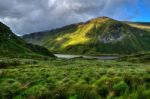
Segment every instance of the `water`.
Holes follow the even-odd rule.
[[[86,59],[94,59],[107,60],[111,60],[119,58],[120,57],[114,56],[97,56],[83,55],[78,55],[64,54],[53,54],[57,57],[60,58],[64,58],[68,59],[75,58],[82,57]]]

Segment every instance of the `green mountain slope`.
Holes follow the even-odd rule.
[[[125,61],[135,62],[138,63],[136,62],[144,63],[142,62],[146,63],[150,63],[150,52],[139,52],[141,53],[137,53],[130,55],[125,56],[119,59]]]
[[[27,43],[22,39],[18,37],[14,34],[12,32],[9,27],[4,24],[0,22],[0,57],[26,57],[32,56],[33,57],[45,55],[43,56],[53,56],[47,49],[40,46],[29,44]]]
[[[84,54],[91,54],[95,55],[102,54],[128,54],[137,52],[142,51],[149,51],[150,49],[150,32],[147,30],[140,28],[135,27],[130,25],[125,22],[121,22],[107,17],[99,17],[101,18],[96,18],[84,23],[79,23],[70,25],[57,29],[49,31],[34,33],[27,35],[23,36],[24,40],[31,43],[42,45],[46,47],[54,52],[63,53]]]

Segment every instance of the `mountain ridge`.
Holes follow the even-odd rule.
[[[124,22],[115,20],[107,17],[97,17],[99,18],[92,19],[86,22],[82,22],[65,26],[64,27],[45,32],[40,32],[39,34],[34,33],[27,35],[23,36],[23,39],[30,43],[37,44],[44,46],[50,50],[57,53],[65,53],[84,54],[127,54],[136,52],[141,51],[146,51],[150,50],[150,46],[148,44],[150,41],[148,40],[150,37],[150,33],[149,31],[142,28],[138,28],[135,26],[131,26],[131,23]]]

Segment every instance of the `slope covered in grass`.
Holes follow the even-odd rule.
[[[144,29],[150,31],[150,22],[127,22],[128,25],[129,23],[129,25],[137,28]]]
[[[97,18],[87,21],[89,22],[74,24],[57,29],[56,29],[49,31],[37,33],[35,33],[23,36],[24,39],[28,42],[37,44],[42,45],[51,50],[54,52],[62,53],[85,54],[92,54],[96,55],[101,54],[127,54],[134,53],[140,51],[149,51],[150,49],[150,32],[144,29],[131,26],[131,25],[126,24],[126,22],[122,22],[106,17],[99,17],[101,18]]]
[[[25,41],[18,37],[14,34],[12,32],[9,27],[0,22],[0,57],[23,57],[34,56],[32,57],[37,56],[43,56],[41,55],[48,56],[53,56],[46,48],[39,46],[26,43]]]
[[[150,63],[150,52],[139,52],[141,53],[136,53],[131,55],[125,56],[119,60],[121,60],[133,62],[137,62],[140,63],[138,62],[142,63],[140,62],[145,63]]]

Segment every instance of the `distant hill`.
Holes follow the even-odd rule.
[[[134,62],[141,62],[139,63],[145,62],[143,63],[147,62],[145,63],[150,63],[150,51],[148,52],[143,52],[137,53],[130,55],[125,56],[121,58],[120,59],[120,60]]]
[[[24,40],[12,33],[12,32],[9,27],[4,24],[0,22],[0,57],[30,57],[49,56],[53,57],[53,53],[52,55],[51,52],[50,52],[45,48],[38,45],[34,45],[26,43]]]
[[[150,22],[127,22],[127,24],[133,27],[134,27],[147,30],[150,31]]]
[[[106,17],[100,17],[88,21],[75,24],[73,24],[60,28],[42,32],[37,33],[33,33],[26,35],[23,36],[23,39],[28,42],[35,44],[38,44],[44,46],[50,50],[51,50],[56,53],[61,53],[82,54],[90,54],[94,55],[105,54],[128,54],[135,53],[141,51],[149,51],[150,49],[150,32],[148,28],[149,24],[142,23],[124,22],[119,21]]]

